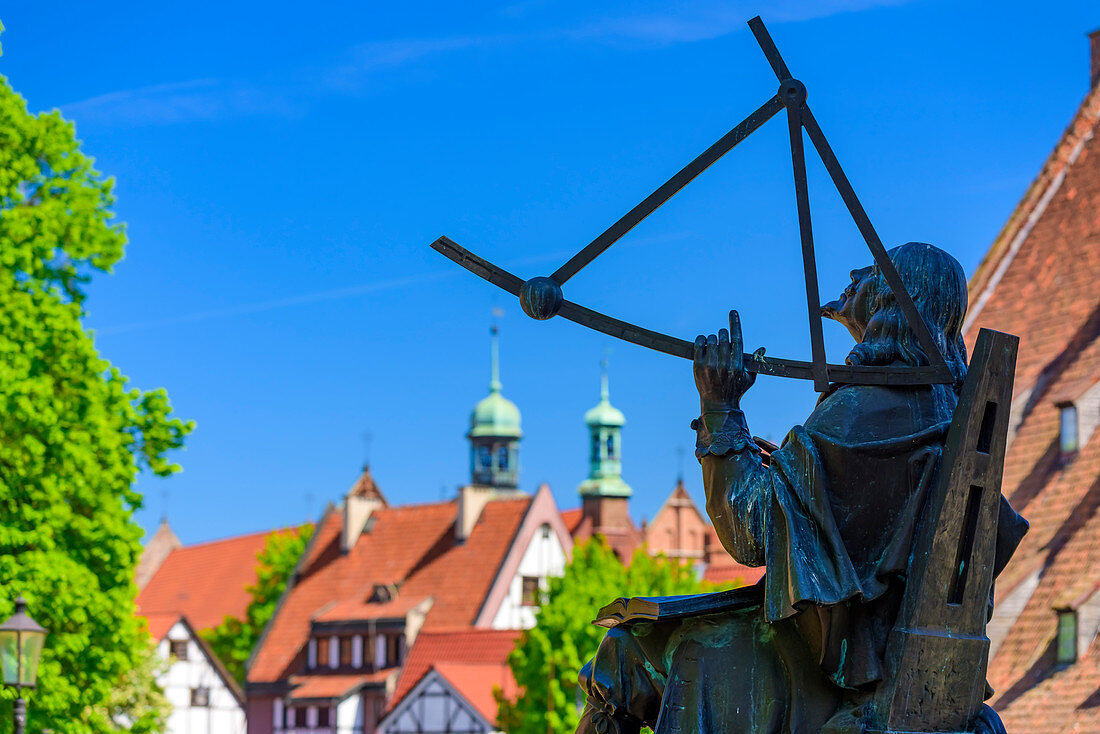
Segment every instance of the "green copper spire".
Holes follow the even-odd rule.
[[[588,479],[581,483],[578,490],[582,496],[602,496],[629,497],[633,491],[621,478],[621,430],[626,421],[623,413],[610,404],[609,397],[609,383],[606,357],[601,363],[601,387],[599,403],[585,414],[585,421],[590,433],[590,471]]]
[[[471,415],[470,428],[467,437],[471,444],[471,480],[473,484],[510,489],[518,487],[518,457],[519,441],[522,436],[520,411],[514,403],[503,396],[499,370],[499,340],[498,329],[494,324],[491,328],[491,355],[489,395],[477,403]]]

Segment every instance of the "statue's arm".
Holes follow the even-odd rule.
[[[707,510],[722,544],[735,559],[746,565],[760,566],[765,564],[765,533],[769,524],[767,516],[771,509],[770,472],[763,464],[760,450],[750,436],[739,400],[755,381],[755,375],[744,368],[740,322],[737,311],[730,311],[730,330],[723,329],[716,335],[697,337],[694,347],[693,371],[701,403],[701,417],[693,423],[698,433],[696,453],[702,465]]]
[[[772,498],[771,483],[776,480],[769,468],[763,463],[760,450],[752,440],[742,410],[733,409],[718,411],[706,411],[694,424],[697,431],[696,454],[701,464],[706,501],[706,510],[725,549],[740,563],[751,566],[765,565],[765,544]]]

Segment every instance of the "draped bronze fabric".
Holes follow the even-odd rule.
[[[823,396],[804,426],[794,427],[778,451],[766,458],[751,440],[742,411],[732,410],[719,419],[695,421],[709,515],[726,550],[742,564],[765,567],[763,608],[613,630],[581,677],[590,702],[580,732],[604,715],[655,726],[657,732],[821,732],[821,710],[832,713],[867,696],[881,676],[885,644],[900,604],[913,534],[957,400],[951,388],[939,385],[915,388],[840,386]],[[999,572],[1026,529],[1026,523],[1002,500],[996,568]]]

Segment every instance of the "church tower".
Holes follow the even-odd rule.
[[[471,415],[471,426],[467,436],[471,445],[471,484],[503,490],[514,490],[518,488],[519,470],[519,442],[522,436],[520,412],[516,405],[502,395],[499,373],[499,349],[498,328],[494,325],[491,329],[491,379],[489,387],[489,395],[477,403]]]
[[[622,478],[621,448],[621,434],[625,419],[624,414],[609,402],[607,363],[605,359],[602,364],[600,402],[584,415],[589,434],[589,477],[577,487],[582,500],[582,520],[574,535],[574,540],[583,540],[592,535],[602,535],[619,558],[627,564],[642,539],[630,516],[629,501],[632,491]]]
[[[629,498],[633,490],[622,480],[621,447],[621,434],[625,419],[624,414],[609,402],[609,386],[606,359],[602,364],[600,402],[585,414],[585,420],[590,436],[590,469],[588,479],[582,482],[578,490],[582,497],[592,496]]]

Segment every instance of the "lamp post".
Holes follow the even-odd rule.
[[[14,720],[14,734],[24,734],[26,722],[26,704],[22,697],[22,688],[34,688],[39,659],[47,631],[26,614],[26,601],[20,596],[15,603],[15,613],[0,626],[0,668],[4,685],[17,687],[17,697],[13,706]]]

